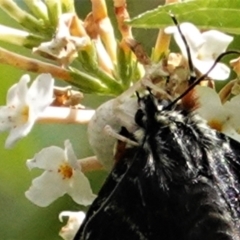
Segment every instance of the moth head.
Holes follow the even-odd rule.
[[[169,100],[156,98],[151,92],[150,89],[148,94],[142,97],[137,93],[139,108],[136,113],[135,116],[135,121],[139,127],[145,130],[150,130],[148,129],[154,128],[155,123],[156,125],[156,120],[159,114],[160,113],[168,108],[171,102]]]

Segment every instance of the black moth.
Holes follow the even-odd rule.
[[[119,133],[138,142],[140,146],[124,147],[124,153],[116,157],[117,161],[95,200],[86,214],[86,218],[75,236],[74,240],[199,240],[240,240],[240,195],[238,189],[240,189],[240,143],[233,140],[207,126],[204,120],[190,110],[186,109],[180,104],[164,100],[159,100],[150,93],[142,98],[138,97],[139,107],[135,115],[135,121],[139,128],[135,133],[128,133],[125,128]],[[192,89],[190,85],[188,92]],[[185,92],[179,99],[183,98]],[[118,143],[120,148],[122,143]]]
[[[199,116],[175,106],[171,109],[159,110],[167,105],[158,101],[153,95],[149,95],[139,100],[140,107],[136,114],[135,119],[140,128],[135,134],[135,138],[141,145],[137,147],[127,148],[121,159],[117,162],[87,214],[86,218],[74,239],[79,240],[97,239],[146,240],[161,239],[165,240],[176,239],[206,239],[239,239],[239,218],[240,214],[239,205],[239,176],[237,176],[239,169],[240,144],[209,128]],[[123,128],[122,135],[125,132]]]

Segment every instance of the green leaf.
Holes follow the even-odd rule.
[[[160,6],[154,10],[148,11],[134,18],[128,22],[131,26],[142,28],[162,28],[173,24],[169,12],[173,13],[175,15],[179,22],[184,22],[188,21],[196,25],[201,28],[206,29],[210,28],[234,34],[240,34],[240,26],[239,22],[240,10],[240,0],[199,0],[191,1],[185,1],[185,2],[169,4],[170,5]]]

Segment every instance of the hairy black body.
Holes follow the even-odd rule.
[[[215,239],[234,240],[240,239],[239,218],[240,214],[239,207],[239,172],[240,144],[209,128],[199,116],[175,106],[174,109],[166,109],[151,94],[138,101],[140,106],[136,114],[135,119],[139,129],[133,135],[140,145],[139,147],[127,148],[121,158],[115,165],[111,173],[100,191],[98,196],[90,208],[83,223],[74,239],[79,240],[129,240],[153,240],[157,239],[168,240],[211,240]]]

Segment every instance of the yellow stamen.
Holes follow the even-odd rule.
[[[223,127],[221,122],[219,120],[215,119],[210,119],[212,120],[208,121],[208,124],[211,128],[216,130],[220,132],[222,131],[222,127]]]
[[[60,173],[63,177],[63,179],[67,179],[65,178],[69,179],[71,178],[73,174],[73,170],[72,167],[71,167],[66,163],[65,163],[61,165],[60,166],[58,169],[58,173]]]
[[[23,122],[27,122],[29,118],[29,106],[27,105],[23,107],[21,111],[22,120]]]

